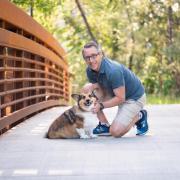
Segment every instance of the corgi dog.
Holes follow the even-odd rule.
[[[92,133],[92,119],[90,119],[92,115],[91,109],[93,108],[97,100],[97,96],[96,96],[93,91],[91,94],[72,94],[71,97],[76,101],[77,105],[75,105],[71,108],[67,110],[56,119],[50,126],[47,134],[47,138],[52,139],[65,139],[80,138],[84,139],[89,138],[93,138],[98,137]]]

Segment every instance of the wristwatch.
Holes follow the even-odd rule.
[[[100,106],[100,110],[103,110],[104,108],[104,107],[103,103],[99,103]]]

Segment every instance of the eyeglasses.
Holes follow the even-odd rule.
[[[97,54],[93,54],[90,56],[84,56],[84,58],[86,61],[95,60],[96,58],[99,54],[98,52]]]

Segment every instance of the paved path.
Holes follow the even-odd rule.
[[[97,139],[81,140],[49,140],[43,137],[52,120],[64,111],[65,107],[56,107],[40,113],[17,126],[0,137],[0,180],[55,180],[71,180],[69,179],[78,180],[141,180],[180,180],[180,105],[164,105],[160,106],[156,106],[147,106],[149,114],[149,121],[151,130],[148,135],[141,137],[135,137],[135,127],[125,136],[121,138],[105,137],[98,137]],[[116,109],[109,109],[106,110],[109,120],[113,118]]]

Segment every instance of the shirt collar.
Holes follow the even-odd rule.
[[[105,71],[105,60],[106,60],[104,56],[103,59],[102,59],[99,71],[99,74],[103,74]]]

